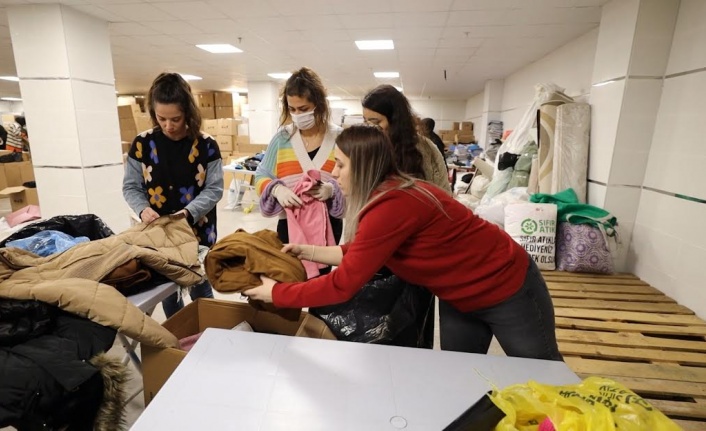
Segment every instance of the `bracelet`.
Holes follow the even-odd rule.
[[[314,261],[315,253],[315,247],[312,243],[311,247],[312,245],[312,250],[311,259],[309,260]]]

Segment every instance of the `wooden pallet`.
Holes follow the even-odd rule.
[[[706,321],[699,318],[691,311],[631,274],[619,274],[607,276],[558,272],[544,272],[555,307],[558,343],[567,365],[582,378],[595,375],[611,378],[623,384],[644,398],[672,419],[686,431],[706,430]]]

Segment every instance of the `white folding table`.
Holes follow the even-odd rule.
[[[205,332],[133,426],[134,431],[161,429],[178,430],[208,429],[212,430],[309,431],[352,430],[441,430],[491,389],[491,383],[500,387],[534,380],[548,384],[573,384],[580,380],[563,362],[558,362],[304,338],[224,330],[209,328]]]
[[[225,208],[226,209],[232,210],[243,204],[240,200],[240,194],[241,192],[249,191],[254,192],[254,187],[250,184],[255,174],[255,171],[244,169],[238,169],[235,165],[232,164],[223,166],[224,173],[233,173],[233,181],[235,188],[234,192],[236,201],[228,204]],[[248,181],[237,178],[236,175],[242,175],[248,178]],[[251,204],[258,204],[255,199]]]

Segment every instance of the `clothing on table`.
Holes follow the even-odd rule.
[[[359,215],[358,230],[352,242],[342,246],[343,258],[339,267],[330,274],[308,281],[305,289],[302,283],[277,283],[272,291],[275,305],[282,307],[322,306],[346,301],[384,265],[405,281],[424,287],[459,310],[466,312],[496,305],[516,293],[522,285],[529,262],[525,250],[498,227],[480,218],[443,191],[424,182],[417,182],[418,186],[432,194],[440,202],[443,212],[420,191],[412,189],[392,190],[374,198]],[[468,253],[472,248],[483,244],[484,252]],[[381,187],[393,187],[397,180],[390,180]],[[400,217],[399,208],[405,208],[404,217]]]
[[[435,185],[445,191],[450,195],[452,191],[449,179],[447,166],[444,158],[432,141],[422,135],[418,135],[417,148],[422,156],[422,166],[425,178],[420,178]]]
[[[337,244],[333,234],[326,204],[305,193],[316,185],[320,178],[319,171],[309,170],[294,187],[292,191],[302,200],[303,205],[298,208],[286,208],[288,231],[288,241],[299,244],[308,244],[314,246],[332,246]],[[327,265],[304,260],[303,264],[309,279],[320,274],[319,270],[328,267]]]
[[[283,243],[289,242],[289,237],[285,211],[271,193],[275,186],[281,184],[292,190],[308,170],[316,170],[320,172],[322,182],[328,183],[333,186],[333,196],[326,203],[332,228],[336,242],[340,240],[342,229],[342,218],[345,212],[344,197],[331,173],[335,166],[334,154],[335,140],[342,129],[334,125],[329,125],[319,148],[311,152],[307,152],[306,147],[298,129],[290,125],[282,128],[273,138],[268,147],[264,157],[257,169],[255,175],[255,188],[260,198],[260,206],[262,214],[266,216],[272,216],[279,215],[281,219],[277,228],[280,239]]]

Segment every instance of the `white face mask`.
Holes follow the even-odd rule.
[[[312,128],[315,124],[314,109],[312,111],[300,114],[291,114],[292,121],[295,126],[300,130],[307,130]]]

